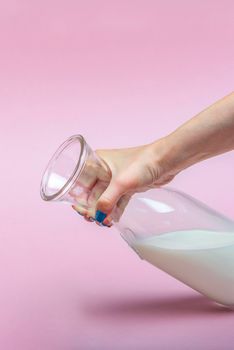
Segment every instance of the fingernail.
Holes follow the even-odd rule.
[[[76,211],[79,215],[84,216],[84,214],[83,214],[77,210]]]
[[[99,222],[95,220],[95,224],[97,224],[97,225],[102,227],[103,226],[101,222],[100,224]]]
[[[109,227],[109,228],[114,224],[106,224],[102,223],[102,226]]]
[[[91,217],[88,217],[84,216],[84,218],[86,221],[93,222],[95,220]]]
[[[95,220],[100,223],[102,223],[102,221],[106,218],[107,214],[106,214],[101,211],[97,210],[95,216]]]

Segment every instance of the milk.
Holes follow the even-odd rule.
[[[177,231],[150,237],[143,239],[138,239],[132,244],[133,248],[137,251],[141,258],[147,261],[198,291],[220,303],[225,305],[234,306],[234,232],[220,232],[200,230],[189,230],[187,231]]]

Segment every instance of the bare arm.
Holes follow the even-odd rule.
[[[96,152],[109,167],[109,179],[104,184],[102,179],[98,179],[90,196],[93,200],[96,210],[107,216],[103,223],[108,225],[111,224],[111,213],[116,205],[121,213],[122,213],[132,195],[136,192],[142,192],[148,189],[164,185],[172,180],[174,176],[184,169],[198,162],[217,155],[234,149],[234,92],[206,109],[185,123],[170,134],[152,143],[141,146],[122,149],[112,149],[96,150]],[[94,216],[93,212],[83,214],[88,218]],[[73,208],[79,212],[79,206]]]
[[[173,175],[190,166],[198,162],[234,149],[234,92],[209,107],[188,121],[166,137],[154,143],[153,147],[157,153],[160,144],[160,161],[164,171],[162,172]]]

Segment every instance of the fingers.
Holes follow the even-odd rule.
[[[74,209],[88,221],[95,221],[99,226],[100,224],[107,225],[108,227],[112,226],[112,222],[113,218],[111,214],[115,206],[116,206],[114,211],[116,216],[116,221],[118,221],[122,214],[127,204],[131,197],[131,194],[123,195],[124,187],[119,184],[115,181],[111,181],[109,185],[106,183],[101,181],[97,181],[95,185],[90,192],[88,198],[86,198],[87,206],[90,210],[84,210],[80,205],[73,206],[73,210]],[[96,206],[94,205],[96,202]]]
[[[96,207],[96,214],[95,219],[100,222],[102,222],[106,217],[110,216],[115,206],[124,193],[125,189],[123,185],[119,184],[117,181],[112,179],[108,186],[105,190],[101,195],[97,202]]]
[[[95,217],[96,209],[96,204],[98,200],[102,194],[106,189],[108,185],[108,184],[102,181],[97,181],[95,185],[90,192],[88,198],[87,203],[88,201],[88,206],[90,209],[88,215],[89,213],[89,216]]]
[[[98,180],[99,181],[109,183],[111,178],[111,172],[104,160],[99,157],[94,152],[93,157],[98,157],[98,162],[97,162],[92,159],[88,160],[86,163],[79,176],[77,184],[78,186],[87,190],[92,190]]]
[[[97,180],[95,184],[92,184],[92,188],[90,188],[88,192],[88,196],[83,194],[78,197],[77,204],[73,208],[81,214],[88,221],[94,221],[94,219],[97,224],[101,224],[111,226],[112,224],[113,217],[111,214],[115,207],[115,211],[116,221],[118,221],[122,214],[131,196],[129,195],[124,196],[127,190],[127,185],[118,181],[111,179],[111,181],[109,182]],[[84,209],[84,206],[89,209]],[[81,200],[82,202],[83,205],[81,205]]]
[[[88,217],[87,214],[83,214],[83,213],[79,211],[75,205],[72,205],[72,208],[81,216],[87,221],[90,222],[94,222],[100,226],[107,227],[111,228],[110,227],[114,224],[111,222],[111,218],[105,219],[102,223],[96,222],[94,218],[92,217]]]
[[[113,218],[114,222],[118,222],[123,214],[125,209],[129,202],[131,198],[134,193],[133,192],[129,192],[121,197],[118,202],[116,206],[116,208],[114,208]]]
[[[108,185],[108,184],[102,181],[97,181],[96,183],[90,191],[89,191],[85,196],[83,192],[77,199],[77,204],[72,206],[74,210],[76,210],[78,214],[79,214],[84,217],[85,220],[90,222],[94,222],[94,220],[96,224],[111,227],[112,223],[111,224],[112,218],[110,217],[106,217],[102,220],[97,220],[96,215],[96,204],[98,200],[102,194],[106,189]],[[86,209],[81,205],[85,205]]]
[[[100,197],[97,202],[96,209],[103,212],[107,214],[110,214],[114,207],[117,203],[118,201],[125,192],[126,191],[125,186],[121,184],[117,181],[114,179],[112,179],[107,187]]]
[[[99,162],[94,162],[92,159],[90,162],[86,162],[85,166],[81,173],[75,186],[74,187],[74,191],[69,192],[74,199],[75,205],[73,208],[83,216],[85,220],[90,221],[95,221],[96,208],[96,204],[98,200],[109,184],[111,176],[111,172],[104,160],[101,159],[97,153],[97,156],[94,152],[93,157],[98,157]],[[109,225],[110,223],[110,218],[106,218],[105,223]],[[99,223],[97,219],[95,223]]]
[[[89,192],[87,191],[83,191],[83,192],[78,194],[78,196],[76,193],[70,192],[71,197],[73,198],[76,204],[74,205],[77,211],[83,216],[87,214],[87,208]]]

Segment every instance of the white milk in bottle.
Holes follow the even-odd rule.
[[[134,249],[137,251],[141,258],[147,261],[198,291],[211,298],[219,303],[230,306],[234,306],[234,232],[223,232],[200,230],[190,230],[186,231],[178,231],[157,235],[142,239],[138,239],[132,244]]]

